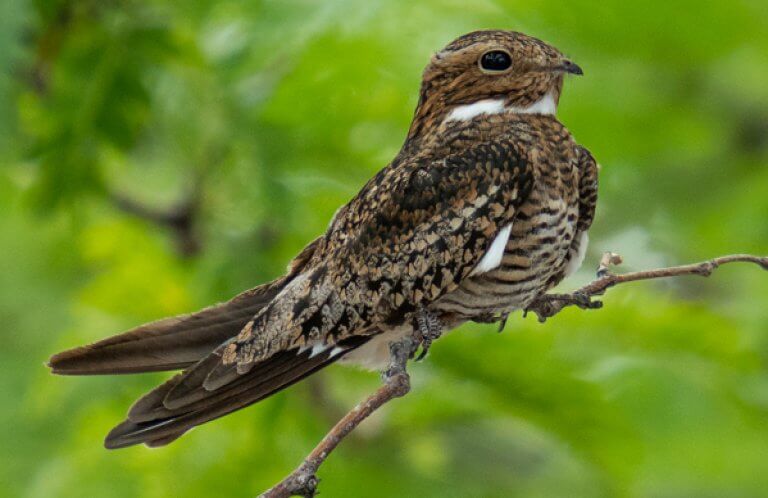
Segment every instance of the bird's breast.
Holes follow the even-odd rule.
[[[433,306],[437,311],[471,317],[486,314],[494,314],[525,308],[533,298],[557,284],[564,275],[572,256],[570,254],[574,241],[578,211],[577,198],[567,190],[544,186],[534,190],[529,198],[521,207],[512,225],[511,232],[498,266],[489,271],[471,276],[464,281],[459,288],[443,297]]]

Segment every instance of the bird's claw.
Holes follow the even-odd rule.
[[[471,321],[478,323],[490,324],[491,323],[499,323],[498,332],[502,332],[506,326],[507,320],[509,316],[509,312],[505,312],[497,315],[490,313],[478,315],[472,318]]]
[[[571,294],[542,294],[532,301],[524,310],[523,317],[527,316],[528,312],[532,312],[536,314],[539,322],[543,323],[549,318],[560,312],[563,308],[573,305],[583,309],[597,309],[603,306],[602,300],[593,300],[591,295],[581,291],[577,291]]]
[[[436,315],[424,308],[420,308],[415,315],[415,325],[421,336],[421,351],[415,360],[420,361],[426,356],[433,341],[442,336],[442,325]]]
[[[503,312],[499,317],[499,325],[497,331],[498,332],[500,333],[505,329],[507,321],[509,316],[509,312]]]
[[[602,301],[598,300],[593,301],[591,296],[585,293],[577,291],[572,294],[573,299],[573,303],[577,306],[582,309],[600,309],[603,305]]]

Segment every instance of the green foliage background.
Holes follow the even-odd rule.
[[[732,252],[768,253],[768,3],[761,1],[515,1],[187,0],[4,0],[0,5],[0,447],[0,495],[12,497],[161,497],[254,496],[294,467],[339,414],[377,385],[377,375],[336,367],[258,405],[196,430],[166,448],[105,451],[100,440],[138,395],[166,377],[161,374],[104,378],[53,378],[42,364],[52,352],[98,339],[148,320],[201,308],[279,274],[293,254],[325,228],[329,219],[399,149],[415,103],[421,70],[431,53],[463,32],[488,27],[523,30],[554,43],[585,68],[586,77],[568,80],[559,116],[602,163],[601,198],[586,267],[566,288],[588,280],[602,250],[621,252],[631,269],[686,262]],[[426,361],[412,367],[415,390],[366,423],[321,469],[323,497],[756,497],[768,494],[768,273],[738,265],[718,271],[713,278],[627,285],[610,292],[601,311],[568,310],[543,325],[515,314],[502,335],[491,326],[467,326],[437,343]],[[161,209],[172,207],[197,187],[202,194],[195,225],[201,252],[187,258],[180,254],[172,231],[118,209],[115,195]]]

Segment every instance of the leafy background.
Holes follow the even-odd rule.
[[[200,428],[167,448],[105,451],[100,440],[136,397],[166,376],[159,374],[105,378],[53,378],[42,364],[50,354],[163,316],[195,310],[279,274],[293,254],[324,229],[333,212],[398,151],[414,107],[420,72],[431,53],[462,32],[491,27],[523,30],[554,43],[585,68],[586,77],[568,81],[559,116],[602,163],[600,204],[585,270],[565,285],[568,289],[588,280],[602,250],[620,251],[628,269],[693,261],[731,252],[768,253],[768,4],[761,0],[717,1],[398,1],[4,0],[0,6],[0,261],[0,495],[19,497],[254,496],[294,467],[339,414],[377,385],[378,376],[337,366],[261,404]],[[768,488],[768,274],[736,265],[718,271],[713,278],[634,284],[611,290],[601,311],[568,310],[543,325],[515,314],[502,335],[489,326],[467,326],[436,343],[427,361],[412,366],[415,390],[366,423],[321,469],[323,496],[506,497],[758,497]],[[135,214],[137,204],[164,213],[191,200],[191,217],[170,225]]]

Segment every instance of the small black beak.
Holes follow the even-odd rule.
[[[566,59],[562,63],[559,68],[561,70],[567,73],[577,75],[583,75],[583,70],[576,64],[571,61]]]

